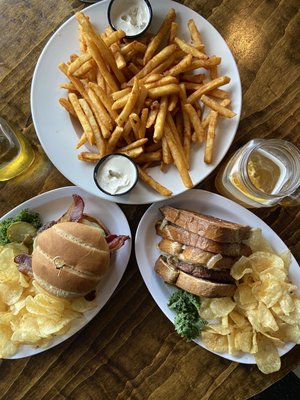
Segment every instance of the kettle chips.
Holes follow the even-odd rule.
[[[242,257],[231,267],[231,274],[238,286],[233,298],[209,299],[201,299],[200,317],[214,322],[206,326],[202,332],[201,339],[206,347],[217,352],[226,352],[233,355],[237,355],[241,353],[249,353],[254,355],[258,367],[265,375],[279,370],[281,365],[278,349],[283,347],[289,341],[300,345],[300,298],[297,292],[297,286],[290,282],[289,275],[289,267],[291,260],[291,255],[289,251],[279,255],[274,253],[267,242],[261,237],[261,232],[257,229],[255,237],[258,247],[249,257]],[[258,245],[260,237],[262,245]]]
[[[7,358],[13,355],[24,345],[28,345],[36,347],[47,347],[55,336],[63,335],[68,332],[73,321],[82,317],[85,312],[95,307],[95,300],[89,301],[82,297],[70,300],[56,297],[50,294],[44,290],[31,279],[19,271],[14,261],[15,252],[19,251],[7,246],[0,246],[0,324],[1,328],[0,343],[0,358]]]

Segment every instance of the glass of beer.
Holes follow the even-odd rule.
[[[4,181],[8,180],[17,176],[26,170],[32,163],[35,157],[34,151],[26,137],[22,133],[18,131],[13,129],[4,119],[0,117],[0,181]]]

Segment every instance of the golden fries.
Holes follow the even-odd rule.
[[[203,162],[212,164],[219,118],[233,118],[236,114],[228,108],[231,102],[229,91],[220,88],[230,82],[230,77],[218,75],[218,66],[222,60],[217,55],[209,56],[206,52],[200,33],[192,19],[187,24],[190,35],[190,42],[179,37],[179,27],[174,9],[170,9],[156,34],[150,39],[145,38],[129,41],[122,30],[114,31],[107,27],[104,32],[99,33],[86,15],[77,11],[76,16],[79,26],[79,54],[71,54],[66,62],[58,65],[69,81],[61,84],[60,88],[67,92],[67,98],[60,97],[59,102],[69,114],[80,122],[83,132],[77,143],[76,149],[88,143],[93,149],[87,148],[78,154],[78,159],[88,163],[95,162],[105,155],[114,152],[124,153],[133,158],[137,164],[141,181],[148,185],[163,196],[169,196],[173,193],[151,177],[150,166],[159,165],[162,173],[168,173],[169,165],[174,164],[185,187],[190,189],[193,185],[189,172],[191,150],[194,141],[204,154]]]
[[[190,19],[187,24],[191,35],[192,42],[195,47],[199,49],[200,48],[204,49],[204,44],[202,43],[202,39],[200,33],[197,28],[193,19]]]
[[[135,113],[131,113],[129,116],[129,120],[133,131],[136,139],[140,138],[139,137],[140,124],[140,120],[139,116]]]
[[[186,188],[192,188],[193,184],[189,175],[186,164],[186,161],[183,156],[183,152],[181,151],[177,141],[176,140],[171,130],[171,129],[166,126],[166,130],[165,134],[167,143],[173,158],[175,164],[178,170],[182,180]]]
[[[144,65],[146,65],[152,57],[163,39],[165,35],[167,35],[171,28],[172,22],[174,22],[176,15],[175,11],[172,7],[169,11],[158,32],[154,37],[150,43],[145,53],[144,60]]]
[[[133,109],[137,101],[139,94],[139,86],[138,81],[135,77],[134,84],[128,98],[127,102],[122,111],[119,115],[116,120],[116,122],[118,126],[122,126],[125,124],[126,120],[129,116]]]
[[[197,113],[194,107],[190,104],[185,104],[184,107],[185,110],[189,116],[190,120],[195,131],[197,140],[201,143],[205,140],[205,132],[203,127],[202,126],[200,118]]]
[[[189,70],[191,65],[193,56],[190,54],[188,54],[180,61],[174,66],[164,73],[166,75],[176,76],[179,75],[179,74]]]
[[[163,136],[164,132],[164,128],[167,110],[168,108],[168,98],[169,97],[165,96],[161,98],[159,109],[156,119],[154,129],[153,138],[154,142],[156,142],[160,141]]]
[[[225,117],[230,118],[234,117],[236,115],[234,112],[223,106],[219,103],[205,95],[202,95],[201,98],[202,102],[213,110],[217,111],[219,114]]]
[[[88,119],[86,115],[83,111],[80,104],[76,94],[72,93],[69,93],[69,100],[72,105],[81,124],[87,139],[92,146],[93,144],[93,133]]]
[[[196,58],[203,59],[208,59],[209,57],[205,54],[203,53],[195,47],[186,43],[186,42],[182,40],[177,37],[175,37],[174,41],[185,53],[190,54],[194,57]]]
[[[159,103],[158,101],[154,101],[151,106],[150,109],[148,116],[148,118],[146,124],[146,128],[150,128],[155,122],[159,111]]]
[[[151,187],[156,191],[159,193],[164,196],[168,196],[172,195],[172,192],[163,186],[158,182],[152,178],[149,174],[147,174],[145,170],[138,166],[139,178],[145,183]]]
[[[175,94],[179,92],[179,87],[177,84],[171,83],[171,84],[160,86],[153,88],[149,89],[148,92],[149,97],[153,98],[154,99],[168,95]]]
[[[213,155],[213,150],[215,137],[215,133],[217,121],[218,113],[215,111],[211,111],[210,115],[208,128],[207,135],[205,150],[204,161],[209,165],[212,161]]]
[[[144,138],[146,133],[146,126],[148,119],[149,109],[147,108],[143,108],[143,110],[141,112],[140,125],[139,134],[139,138]]]
[[[60,97],[59,102],[73,117],[77,118],[77,115],[72,105],[68,100],[64,98],[61,98]]]
[[[96,33],[92,25],[89,20],[89,18],[82,13],[77,11],[76,16],[79,23],[82,27],[86,34],[89,41],[96,45],[103,60],[106,62],[113,72],[118,81],[121,83],[125,82],[125,78],[122,71],[118,68],[114,57],[108,46],[106,44],[102,39],[101,36]]]
[[[123,128],[118,126],[116,126],[109,139],[108,138],[107,148],[107,152],[108,154],[114,152],[115,148],[116,148],[117,144],[123,133]]]
[[[178,26],[176,22],[172,22],[171,24],[169,37],[168,42],[170,44],[172,44],[173,43],[177,33]]]
[[[146,76],[153,71],[155,67],[159,66],[162,62],[168,59],[176,50],[176,46],[175,44],[171,44],[163,49],[151,59],[147,63],[139,72],[135,77],[140,79]],[[129,81],[130,85],[131,81]]]
[[[226,76],[221,76],[205,84],[193,93],[187,98],[187,103],[193,103],[199,99],[200,99],[202,95],[207,93],[221,86],[230,82],[230,78]]]

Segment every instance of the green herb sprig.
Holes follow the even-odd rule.
[[[208,322],[202,319],[199,314],[199,310],[201,305],[201,301],[199,297],[183,290],[178,290],[171,295],[168,303],[168,307],[176,312],[176,315],[174,319],[174,324],[176,332],[183,337],[188,341],[192,340],[199,335],[204,327]]]

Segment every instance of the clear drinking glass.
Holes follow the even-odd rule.
[[[5,181],[15,177],[20,174],[28,168],[32,163],[35,157],[35,153],[26,137],[22,133],[18,131],[13,129],[4,119],[0,117],[0,181]]]
[[[291,143],[284,140],[276,139],[254,139],[249,142],[232,155],[230,159],[222,166],[216,178],[215,184],[217,189],[220,193],[249,208],[262,207],[269,207],[278,204],[289,206],[300,205],[300,150]]]

